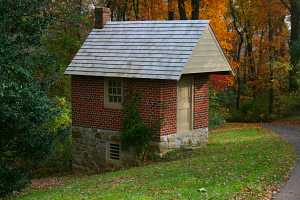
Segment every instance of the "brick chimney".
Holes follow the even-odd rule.
[[[95,10],[95,21],[94,28],[101,29],[103,28],[105,24],[109,21],[111,21],[111,12],[109,8],[103,7],[96,7]]]

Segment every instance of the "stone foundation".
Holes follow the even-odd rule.
[[[122,166],[131,165],[135,162],[133,154],[126,151],[122,151],[120,143],[120,133],[117,131],[104,130],[91,128],[85,128],[77,126],[72,126],[73,142],[73,163],[72,163],[74,171],[95,172],[99,172],[116,168],[120,168]],[[154,145],[158,146],[159,152],[157,152],[161,155],[171,150],[180,148],[185,147],[197,147],[202,146],[206,144],[208,139],[208,128],[204,128],[200,129],[194,130],[188,133],[166,135],[160,137],[160,141]]]
[[[121,151],[120,138],[120,133],[116,131],[105,130],[89,128],[85,128],[76,126],[73,126],[72,129],[73,139],[72,144],[73,146],[72,151],[73,156],[72,165],[74,170],[79,171],[92,172],[103,171],[108,170],[114,168],[118,168],[127,164],[133,161],[132,155],[127,152]]]
[[[162,136],[160,137],[159,148],[161,154],[163,154],[171,150],[188,147],[190,147],[188,148],[205,146],[207,144],[208,140],[208,128],[203,128],[195,130],[185,133],[180,133]]]

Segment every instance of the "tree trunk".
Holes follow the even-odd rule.
[[[178,8],[181,21],[182,20],[187,20],[187,16],[185,6],[185,0],[178,0]]]
[[[240,63],[241,53],[242,48],[244,43],[244,34],[240,31],[238,23],[238,21],[234,4],[233,0],[231,0],[229,1],[230,5],[230,12],[233,22],[233,26],[239,37],[238,46],[237,50],[236,50],[234,58],[237,63]],[[237,84],[236,93],[237,93],[236,98],[236,109],[238,110],[240,109],[241,85],[241,72],[240,65],[237,70],[236,77]]]
[[[268,31],[269,55],[269,105],[268,107],[269,117],[272,115],[273,111],[274,94],[273,85],[273,72],[274,54],[273,41],[274,32],[273,28],[271,10],[270,11],[271,4],[271,0],[269,0],[268,20]]]
[[[77,15],[80,16],[81,16],[82,8],[82,0],[79,0],[78,3],[78,7],[77,11],[78,11]],[[77,34],[76,34],[79,40],[80,38],[81,40],[81,31],[77,31]],[[78,29],[79,30],[81,30],[81,23],[77,23]]]
[[[134,13],[135,15],[135,19],[138,20],[139,18],[139,0],[132,0]]]
[[[191,0],[192,14],[191,20],[192,18],[192,20],[196,20],[200,18],[199,17],[200,11],[199,13],[200,7],[200,0]]]
[[[263,53],[264,48],[263,44],[265,36],[265,32],[263,29],[260,34],[259,47],[259,51],[258,49],[259,54],[259,58],[257,64],[256,63],[257,69],[256,67],[257,76],[261,75],[260,74],[260,68],[262,67],[263,63],[264,54]]]
[[[240,109],[241,89],[241,85],[240,74],[240,70],[238,67],[236,75],[237,83],[237,89],[236,93],[237,91],[236,100],[236,109],[238,110]]]
[[[290,72],[289,79],[289,87],[290,91],[294,91],[298,89],[297,78],[297,72],[299,71],[300,55],[300,1],[298,0],[290,0],[290,4],[291,24],[291,29],[290,50],[290,61],[292,68]]]
[[[123,21],[126,21],[127,14],[128,0],[125,0],[124,3],[122,10],[122,17]]]
[[[250,80],[254,80],[256,76],[255,67],[255,62],[253,56],[253,37],[252,33],[247,32],[246,35],[246,46],[245,51],[247,63],[247,65],[249,69],[249,73],[247,73],[249,77],[248,78],[247,76],[245,80]]]
[[[168,20],[174,20],[175,16],[175,11],[174,6],[173,2],[174,4],[173,0],[168,0]]]

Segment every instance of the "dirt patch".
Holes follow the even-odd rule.
[[[45,189],[53,187],[60,186],[64,185],[64,183],[63,179],[58,177],[54,177],[54,178],[35,179],[32,180],[31,187],[34,189]]]

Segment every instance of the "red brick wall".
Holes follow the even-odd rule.
[[[73,125],[103,129],[114,130],[120,130],[122,121],[122,111],[118,109],[109,109],[104,107],[104,79],[100,77],[76,76],[72,76],[72,109],[73,113],[72,117],[73,121]],[[124,79],[124,91],[126,96],[131,90],[142,94],[139,109],[142,119],[149,125],[160,120],[162,118],[164,118],[160,128],[162,134],[176,133],[176,107],[172,106],[176,104],[176,81],[155,80],[145,79]]]
[[[209,127],[208,126],[208,119],[209,99],[209,91],[208,78],[208,74],[204,74],[202,75],[198,75],[194,77],[194,129],[205,128]]]
[[[162,124],[160,132],[161,130],[161,135],[165,135],[172,134],[176,133],[177,129],[177,121],[176,117],[177,113],[177,81],[164,81],[162,85],[161,86],[161,93],[162,107],[161,112]]]
[[[112,130],[120,130],[122,119],[122,111],[118,109],[112,109],[104,108],[104,80],[102,77],[72,76],[72,97],[73,125],[87,127]],[[124,79],[124,87],[125,94],[132,90],[142,94],[141,103],[139,107],[139,110],[144,121],[148,124],[163,119],[160,128],[160,134],[164,135],[176,133],[177,96],[177,81],[141,79]],[[197,75],[194,80],[194,129],[208,127],[208,75]]]
[[[76,125],[86,127],[114,130],[119,130],[121,124],[120,117],[123,113],[119,110],[115,109],[110,109],[104,108],[104,79],[100,77],[76,76],[72,76],[72,91],[71,95],[72,107],[72,121],[73,125]]]

